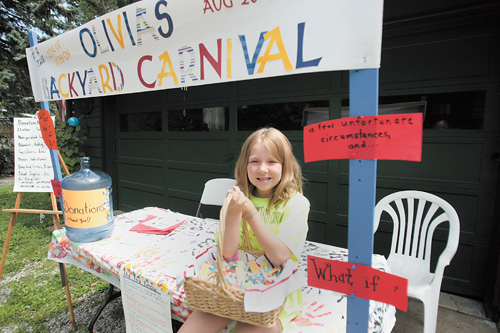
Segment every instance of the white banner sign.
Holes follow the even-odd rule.
[[[42,101],[104,96],[260,78],[325,71],[376,68],[380,66],[383,0],[143,0],[100,17],[80,27],[27,49],[27,57],[35,100]]]

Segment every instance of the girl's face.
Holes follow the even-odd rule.
[[[260,142],[256,142],[251,148],[247,167],[248,180],[255,186],[255,193],[253,193],[256,197],[267,198],[271,197],[272,189],[280,182],[282,175],[282,165],[275,156],[273,156],[265,146],[265,145]]]

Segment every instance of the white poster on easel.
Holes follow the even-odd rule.
[[[14,192],[53,192],[51,180],[55,178],[49,150],[43,140],[38,120],[37,118],[14,118],[14,141],[15,169]]]
[[[170,295],[162,290],[152,281],[148,281],[126,269],[120,269],[120,286],[123,306],[126,323],[126,329],[127,333],[172,333]]]

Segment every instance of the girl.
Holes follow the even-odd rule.
[[[253,249],[263,251],[274,265],[281,265],[291,258],[294,262],[298,263],[306,238],[308,228],[307,221],[310,206],[309,202],[302,194],[302,176],[300,167],[293,154],[290,142],[281,132],[273,128],[262,128],[248,137],[243,146],[235,168],[236,185],[230,192],[234,195],[228,207],[225,233],[219,237],[224,237],[223,257],[230,258],[235,254],[242,242],[242,220],[246,219],[250,227],[249,238]],[[265,328],[239,322],[236,326],[236,332],[281,332],[298,313],[302,304],[301,289],[288,296],[279,320],[273,327]],[[200,311],[196,309],[178,332],[218,332],[227,326],[232,320]]]

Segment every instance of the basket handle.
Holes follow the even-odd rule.
[[[232,199],[233,194],[229,192],[225,199],[222,207],[220,212],[219,225],[219,244],[217,248],[217,286],[222,288],[224,290],[229,293],[228,287],[223,274],[223,252],[225,229],[225,223],[228,207]]]

